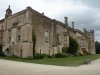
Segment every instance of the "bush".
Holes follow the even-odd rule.
[[[52,55],[47,55],[48,58],[54,58],[56,56]]]
[[[5,52],[0,51],[0,56],[7,56],[3,53]]]
[[[64,53],[58,53],[54,55],[56,56],[54,57],[59,58],[63,58],[68,56]]]
[[[16,58],[20,58],[16,55],[12,55],[11,57]]]
[[[62,50],[63,53],[67,53],[68,47],[63,47]]]
[[[75,55],[68,53],[67,56],[70,57],[74,57]]]
[[[33,60],[33,57],[29,56],[30,57],[24,58],[27,60]]]
[[[81,53],[77,53],[74,55],[79,56],[83,56],[83,54]]]
[[[46,57],[46,54],[40,54],[38,53],[34,55],[34,59],[44,59],[42,58]]]

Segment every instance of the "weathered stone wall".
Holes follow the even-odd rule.
[[[84,34],[86,34],[88,39],[87,38],[88,44],[88,49],[91,54],[95,54],[96,53],[95,50],[95,44],[94,40],[95,42],[94,37],[94,31],[92,30],[88,31]]]
[[[52,21],[53,20],[49,19],[43,15],[40,14],[35,11],[34,10],[32,16],[33,14],[32,18],[33,16],[32,21],[32,23],[34,31],[36,38],[36,53],[42,53],[43,55],[43,53],[47,54],[51,53],[52,49]],[[49,41],[47,42],[45,42],[45,31],[48,31],[49,35]]]
[[[41,53],[50,54],[54,54],[60,52],[62,52],[62,48],[64,45],[64,39],[66,39],[66,46],[69,46],[69,38],[67,28],[64,26],[65,25],[58,22],[55,20],[51,20],[51,19],[46,17],[46,16],[39,13],[33,10],[33,14],[32,18],[33,16],[32,21],[33,27],[36,38],[36,53]],[[49,35],[49,42],[45,42],[45,31],[48,31]],[[67,37],[64,37],[65,36]]]
[[[22,57],[26,57],[33,56],[33,46],[34,46],[32,36],[33,32],[32,34],[33,30],[36,37],[36,40],[35,53],[49,54],[51,55],[57,53],[62,52],[62,47],[66,46],[69,47],[69,36],[71,36],[75,39],[76,39],[79,45],[79,51],[82,51],[82,48],[84,48],[92,53],[96,52],[95,51],[94,38],[94,33],[91,33],[91,36],[90,36],[86,35],[87,33],[84,34],[87,36],[85,37],[83,32],[77,31],[77,33],[75,33],[75,29],[72,28],[56,20],[53,20],[45,16],[45,15],[38,12],[34,10],[30,7],[27,7],[26,9],[12,15],[7,18],[3,19],[5,20],[0,20],[0,31],[3,25],[4,32],[3,39],[3,51],[6,51],[7,48],[9,48],[9,55],[16,55]],[[18,31],[17,30],[19,27],[21,30],[20,35],[20,41],[17,41],[17,35]],[[9,30],[11,30],[11,40],[9,43]],[[83,40],[84,40],[82,45],[80,45],[82,41]],[[91,48],[92,49],[87,48],[89,47],[89,43]],[[90,39],[87,39],[89,36]],[[90,37],[92,37],[91,39]]]
[[[4,33],[4,39],[3,37],[4,41],[3,51],[6,51],[7,48],[9,48],[9,52],[11,55],[15,55],[25,57],[32,56],[32,47],[33,49],[32,45],[33,47],[32,43],[33,45],[32,40],[32,26],[30,22],[32,21],[29,19],[29,13],[27,9],[27,11],[25,10],[22,11],[17,13],[7,18],[5,18],[4,27],[5,25],[4,30],[5,30]],[[21,41],[17,41],[17,32],[18,34],[17,29],[18,28],[22,29],[21,30],[20,35],[21,33],[20,40]],[[11,30],[11,42],[9,42],[9,30]]]
[[[88,49],[86,37],[85,35],[80,33],[77,31],[75,33],[75,40],[77,41],[78,45],[78,52],[82,54],[84,54],[84,51],[87,51],[88,53]]]

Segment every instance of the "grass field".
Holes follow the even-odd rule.
[[[81,65],[84,61],[88,60],[92,61],[97,59],[100,58],[100,54],[96,55],[92,55],[78,56],[71,57],[61,58],[46,58],[37,60],[35,59],[22,58],[8,57],[0,57],[0,59],[4,59],[16,61],[26,62],[40,64],[46,64],[53,65],[66,66],[77,66]]]

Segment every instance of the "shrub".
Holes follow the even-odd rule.
[[[42,59],[47,56],[44,54],[40,54],[38,53],[34,55],[34,59]]]
[[[83,56],[83,54],[81,53],[76,53],[76,56]]]
[[[0,51],[0,56],[7,56],[3,53],[5,52]]]
[[[16,58],[20,58],[16,55],[12,55],[11,57]]]
[[[74,57],[75,55],[68,53],[67,56],[70,57]]]
[[[48,58],[54,58],[56,56],[52,55],[47,55]]]
[[[62,47],[62,51],[63,53],[67,53],[68,47]]]
[[[54,57],[59,58],[63,58],[68,56],[64,53],[58,53],[54,55],[56,56]]]
[[[85,50],[83,51],[84,55],[89,55],[89,52]]]
[[[29,60],[33,60],[33,57],[30,56],[25,59]]]
[[[0,50],[2,53],[2,43],[0,43]]]

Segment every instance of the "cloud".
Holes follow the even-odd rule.
[[[77,1],[81,1],[83,4],[93,8],[98,8],[99,10],[100,6],[100,0],[79,0]]]
[[[8,5],[11,5],[11,9],[13,10],[13,13],[15,13],[24,9],[28,6],[30,6],[34,9],[40,12],[40,13],[44,12],[45,15],[53,19],[56,19],[62,22],[64,21],[64,17],[67,16],[69,20],[69,24],[71,27],[71,22],[74,21],[75,23],[75,28],[81,29],[82,30],[84,28],[90,29],[94,29],[95,31],[95,36],[96,40],[100,39],[100,30],[99,32],[100,28],[100,21],[99,23],[100,17],[100,0],[0,0],[0,6],[1,4],[0,11],[0,18],[4,18],[5,14],[5,10],[7,9]]]

